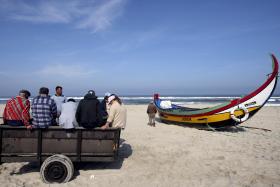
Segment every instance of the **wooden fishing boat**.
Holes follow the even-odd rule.
[[[180,106],[173,104],[169,101],[165,101],[160,99],[158,94],[154,94],[154,103],[156,106],[159,114],[159,118],[164,122],[197,125],[206,125],[212,127],[219,127],[232,126],[237,125],[247,120],[253,116],[258,111],[262,108],[269,99],[273,93],[275,89],[277,83],[278,75],[278,68],[279,66],[276,57],[272,54],[272,67],[273,69],[272,73],[268,75],[268,79],[258,89],[242,98],[233,100],[213,107],[205,108],[191,108]]]

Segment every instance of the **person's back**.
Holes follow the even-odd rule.
[[[62,128],[68,129],[75,128],[73,127],[78,126],[77,122],[75,118],[75,116],[77,108],[77,104],[76,104],[74,99],[69,99],[66,103],[62,104],[62,108],[60,117],[59,118],[59,126],[63,127]]]
[[[126,122],[127,112],[125,107],[122,103],[120,98],[117,95],[113,94],[108,98],[108,103],[110,106],[109,115],[106,124],[101,127],[101,129],[106,129],[111,127],[124,129],[126,126]]]
[[[31,108],[32,110],[32,115],[33,119],[32,124],[34,127],[41,128],[46,128],[51,125],[55,123],[55,121],[57,114],[57,108],[55,102],[48,94],[49,93],[48,88],[44,88],[44,87],[40,89],[40,95],[36,97],[33,99]]]
[[[101,122],[100,120],[100,124],[101,126],[106,124],[106,123],[108,116],[109,111],[108,108],[108,99],[111,94],[108,92],[106,93],[105,94],[104,98],[101,102],[99,106],[100,118]]]
[[[154,106],[153,102],[150,102],[147,109],[147,114],[156,114],[157,113],[157,109],[155,105]]]
[[[99,111],[99,105],[100,103],[96,96],[94,91],[90,90],[80,102],[77,109],[76,115],[76,119],[79,125],[85,128],[91,128],[98,127],[99,125],[100,120],[99,119],[100,116]]]
[[[3,117],[4,123],[8,125],[17,126],[24,126],[29,127],[30,125],[30,116],[29,112],[30,108],[30,103],[28,99],[29,95],[30,97],[30,92],[26,90],[22,90],[19,92],[19,96],[17,96],[8,100],[4,110]]]
[[[112,127],[120,128],[124,129],[126,125],[127,112],[125,107],[124,104],[121,104],[116,101],[114,101],[111,106],[110,109],[109,113],[109,117],[108,117],[107,121],[112,123]]]
[[[148,125],[155,126],[155,116],[157,112],[157,109],[153,102],[154,101],[151,101],[148,106],[147,109],[147,113],[149,117],[149,121]]]

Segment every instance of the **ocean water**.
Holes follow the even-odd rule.
[[[242,97],[240,96],[183,96],[165,95],[159,97],[164,100],[169,100],[178,105],[199,104],[217,104],[230,101]],[[122,96],[120,97],[124,104],[128,105],[147,104],[154,99],[153,98],[152,96],[146,96],[142,95],[144,96]],[[272,96],[268,101],[266,105],[267,106],[280,106],[280,96]],[[0,104],[5,104],[9,98],[10,97],[0,97]],[[68,98],[72,98],[78,101],[84,98],[81,96],[73,96],[71,97],[66,97]],[[99,101],[100,100],[104,99],[102,97],[98,97]],[[29,99],[32,100],[32,98]]]

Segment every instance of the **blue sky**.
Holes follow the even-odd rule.
[[[142,94],[151,95],[156,92],[163,94],[196,94],[200,95],[215,94],[245,94],[251,92],[264,82],[266,78],[266,74],[271,72],[271,60],[269,54],[273,53],[280,59],[280,0],[210,0],[73,0],[33,1],[7,0],[0,0],[0,96],[16,95],[18,90],[24,88],[29,89],[35,96],[42,85],[50,88],[52,93],[55,86],[59,85],[63,86],[65,95],[84,95],[88,89],[94,89],[100,95],[107,91],[124,95],[137,95]],[[275,94],[280,94],[278,86]]]

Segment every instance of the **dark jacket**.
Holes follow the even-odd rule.
[[[108,116],[107,110],[106,101],[107,100],[103,99],[100,104],[99,106],[99,110],[101,122],[101,125],[104,125],[106,123]]]
[[[79,102],[76,113],[76,119],[79,125],[85,128],[91,128],[98,127],[99,125],[99,115],[100,117],[99,110],[99,105],[100,103],[95,94],[86,94],[83,99]]]
[[[102,100],[99,106],[100,106],[100,111],[102,116],[107,118],[108,116],[106,102],[105,98],[104,100]]]

